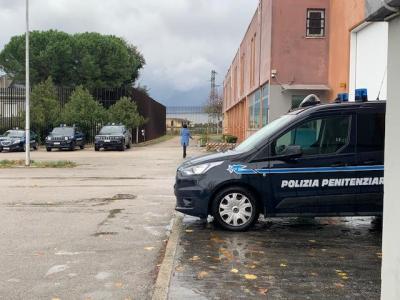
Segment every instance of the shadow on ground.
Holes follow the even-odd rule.
[[[202,222],[193,218],[185,217],[182,236],[178,248],[169,297],[171,299],[325,299],[380,299],[381,240],[381,222],[375,223],[373,218],[327,218],[305,219],[293,218],[262,220],[250,232],[238,233],[226,232],[214,227],[213,223]]]

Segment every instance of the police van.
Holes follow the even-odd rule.
[[[234,150],[203,156],[185,161],[177,170],[175,193],[177,199],[176,210],[182,213],[203,218],[212,215],[215,221],[225,229],[236,231],[246,230],[256,222],[260,213],[267,217],[304,216],[381,216],[383,209],[385,112],[386,106],[385,101],[361,102],[306,105],[287,114],[267,125],[238,145]]]

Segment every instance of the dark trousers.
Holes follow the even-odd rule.
[[[184,144],[183,147],[183,158],[186,158],[187,152],[186,154],[187,147],[188,146]]]

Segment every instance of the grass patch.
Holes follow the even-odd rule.
[[[167,141],[172,139],[176,136],[172,135],[168,135],[170,134],[166,135],[165,135],[156,139],[155,139],[141,143],[134,145],[134,147],[140,147],[152,145]]]
[[[31,166],[29,167],[36,168],[73,168],[77,166],[76,162],[61,160],[59,161],[31,161]],[[25,161],[23,160],[0,160],[0,168],[14,168],[25,167]]]

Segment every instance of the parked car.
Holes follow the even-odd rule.
[[[316,105],[295,110],[272,122],[244,141],[232,151],[204,156],[187,160],[177,170],[175,193],[177,199],[176,210],[189,215],[205,218],[209,215],[213,216],[215,221],[225,229],[236,231],[245,230],[256,222],[260,213],[267,217],[298,216],[381,216],[383,211],[384,157],[385,115],[386,105],[385,101],[362,102]]]
[[[99,151],[101,148],[106,149],[117,149],[124,152],[125,148],[130,149],[132,144],[132,135],[130,131],[124,125],[112,123],[105,126],[100,130],[99,134],[95,136],[95,151]]]
[[[24,151],[26,147],[26,137],[25,130],[22,130],[17,128],[15,129],[9,130],[4,133],[0,138],[0,152],[5,151]],[[34,149],[35,150],[37,150],[38,144],[37,139],[37,135],[33,132],[31,130],[30,135],[30,147]]]
[[[60,125],[59,127],[55,127],[52,131],[46,138],[46,149],[49,153],[53,148],[60,149],[67,149],[73,151],[78,147],[83,150],[85,146],[85,138],[84,134],[80,131],[78,127],[72,126]]]

